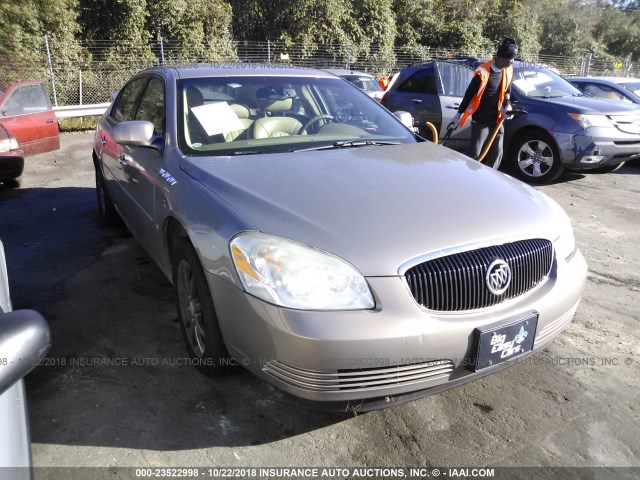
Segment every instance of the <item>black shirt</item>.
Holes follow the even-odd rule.
[[[490,74],[487,85],[481,98],[480,104],[472,116],[472,120],[486,126],[495,126],[497,122],[498,109],[498,105],[502,75],[502,70],[497,68],[491,63],[490,70]],[[481,83],[480,75],[474,75],[474,76],[468,87],[458,110],[462,114],[478,91]],[[508,102],[505,97],[505,104]]]

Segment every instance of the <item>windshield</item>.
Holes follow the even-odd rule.
[[[569,96],[578,96],[583,95],[578,89],[559,76],[549,70],[540,68],[516,68],[514,72],[513,87],[524,96],[536,98],[549,98]]]
[[[343,75],[342,77],[357,87],[364,91],[368,92],[383,91],[379,84],[373,77],[366,75],[357,75]]]
[[[414,135],[383,107],[352,85],[337,78],[262,76],[220,77],[185,79],[178,82],[179,144],[184,153],[194,155],[222,155],[287,152],[325,146],[355,146],[391,143],[416,143]]]
[[[636,96],[640,96],[640,82],[629,82],[627,83],[619,83],[619,85],[626,89],[628,91],[636,95]]]

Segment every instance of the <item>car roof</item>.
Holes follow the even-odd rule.
[[[349,75],[365,76],[369,77],[373,77],[374,76],[365,72],[353,70],[343,69],[324,69],[325,72],[328,72],[334,75],[340,76]]]
[[[175,76],[180,79],[211,77],[240,77],[267,76],[274,77],[278,76],[287,77],[315,77],[336,78],[326,71],[299,67],[291,67],[287,65],[245,62],[213,62],[211,63],[201,64],[186,66],[174,66],[154,67],[142,71],[145,72],[165,73],[169,71],[174,72]]]

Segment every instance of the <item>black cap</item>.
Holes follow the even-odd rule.
[[[518,53],[518,50],[516,44],[515,39],[509,37],[505,37],[502,43],[498,48],[496,56],[502,58],[510,59],[514,59]]]

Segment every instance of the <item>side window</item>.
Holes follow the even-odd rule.
[[[164,83],[159,77],[153,77],[149,82],[142,96],[137,112],[135,116],[135,120],[145,120],[154,124],[154,134],[164,136],[165,110]]]
[[[611,88],[604,85],[586,84],[583,91],[588,95],[593,97],[610,100],[623,101],[627,99],[623,95]]]
[[[18,115],[41,112],[49,110],[49,101],[42,85],[27,85],[16,89],[7,100],[4,105],[3,111],[4,115],[9,116]]]
[[[472,79],[474,71],[470,68],[464,65],[442,62],[438,62],[439,73],[443,83],[444,95],[455,97],[464,97],[466,90]]]
[[[433,65],[429,65],[415,73],[398,88],[398,91],[405,92],[419,93],[434,94],[438,93],[435,73]]]
[[[118,102],[113,112],[113,116],[116,120],[120,121],[133,120],[137,100],[148,78],[139,78],[126,85],[117,101]]]

